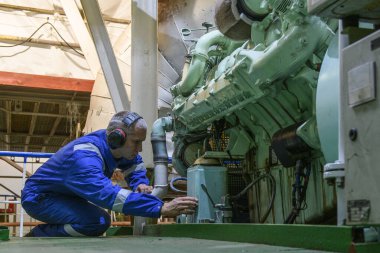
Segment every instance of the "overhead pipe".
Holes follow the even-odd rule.
[[[198,41],[194,50],[192,54],[193,56],[189,69],[186,76],[184,80],[173,87],[173,92],[175,96],[179,95],[188,96],[190,95],[198,83],[202,76],[206,63],[209,58],[208,52],[211,47],[216,45],[220,46],[225,49],[231,49],[231,44],[236,43],[222,34],[219,30],[215,30],[202,36]]]
[[[3,41],[13,43],[18,43],[23,42],[31,44],[35,44],[53,46],[59,46],[73,48],[80,48],[80,45],[77,43],[67,43],[63,41],[58,41],[42,39],[29,38],[25,37],[8,35],[0,35],[0,41]]]
[[[21,157],[26,158],[30,157],[35,158],[49,158],[54,154],[52,153],[48,153],[30,152],[20,152],[4,151],[0,151],[0,158],[1,156],[16,157]]]
[[[14,5],[10,4],[0,3],[0,7],[15,10],[28,11],[37,13],[50,15],[54,15],[57,13],[63,16],[65,16],[66,15],[63,9],[56,9],[52,10],[46,9],[37,8],[26,6]],[[113,22],[111,23],[130,24],[131,20],[122,19],[118,18],[114,18],[106,16],[103,14],[102,16],[104,20],[104,21]],[[81,11],[82,17],[83,15],[83,11]]]

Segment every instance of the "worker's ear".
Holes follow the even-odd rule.
[[[107,135],[107,140],[108,144],[111,149],[115,149],[119,148],[123,146],[127,139],[127,134],[124,130],[120,128],[117,128],[113,130]],[[143,118],[138,114],[133,112],[129,112],[123,119],[122,122],[126,127],[128,129],[138,120]]]
[[[116,149],[122,147],[126,141],[127,137],[127,135],[124,130],[123,130],[120,128],[116,128],[107,135],[107,142],[110,148],[112,149]]]

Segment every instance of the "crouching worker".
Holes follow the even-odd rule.
[[[22,206],[30,216],[40,221],[47,223],[34,227],[26,236],[46,237],[83,236],[100,236],[110,227],[110,216],[103,208],[130,215],[149,217],[160,217],[160,215],[174,217],[180,214],[192,214],[197,205],[197,199],[190,197],[179,197],[165,204],[159,199],[149,194],[152,190],[146,175],[146,170],[139,154],[142,150],[142,143],[146,137],[147,127],[146,122],[137,114],[124,111],[115,114],[109,123],[107,130],[99,130],[77,139],[63,147],[46,162],[28,179],[22,192]],[[113,185],[110,179],[116,167],[123,170],[127,182],[132,190],[123,189],[117,185]]]

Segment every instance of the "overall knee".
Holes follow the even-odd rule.
[[[109,215],[101,215],[103,216],[99,217],[99,221],[95,223],[77,225],[75,226],[77,231],[83,235],[88,236],[100,236],[104,234],[110,226],[111,224],[111,220]]]
[[[109,215],[105,216],[100,217],[99,222],[99,223],[94,225],[92,233],[90,236],[100,236],[107,231],[111,224],[111,219]]]

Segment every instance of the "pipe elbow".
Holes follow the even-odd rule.
[[[198,41],[195,48],[193,52],[193,58],[190,67],[186,76],[183,81],[176,86],[175,90],[176,94],[180,94],[184,96],[189,96],[200,80],[206,65],[206,63],[209,58],[208,52],[210,48],[215,45],[221,46],[223,48],[229,48],[233,41],[223,35],[220,31],[216,30],[202,36]]]
[[[152,195],[157,197],[161,199],[165,196],[166,196],[166,195],[168,191],[168,185],[164,186],[155,186],[152,192]]]
[[[169,117],[163,117],[156,120],[153,124],[152,128],[151,137],[152,139],[157,137],[158,136],[166,136],[166,132],[172,131],[173,129],[173,118],[168,116]]]

